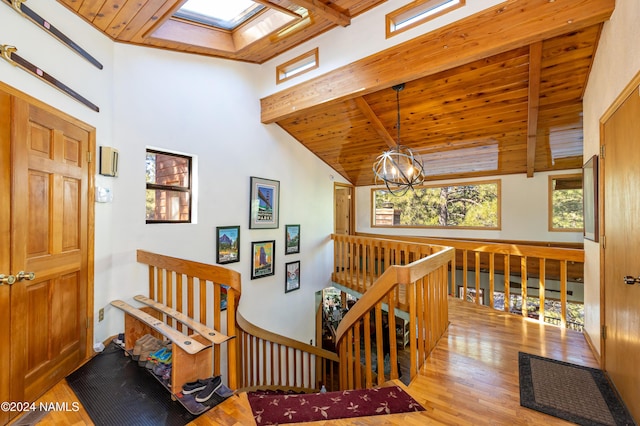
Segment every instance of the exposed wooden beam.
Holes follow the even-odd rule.
[[[390,148],[395,148],[397,144],[395,140],[391,136],[375,114],[369,105],[363,97],[357,97],[353,100],[355,100],[356,104],[361,112],[365,115],[370,122],[374,129]]]
[[[527,177],[533,177],[535,169],[535,160],[537,136],[537,130],[539,107],[540,81],[541,72],[542,50],[542,42],[537,42],[530,45],[529,58],[529,75],[528,98],[527,149]]]
[[[293,17],[297,19],[301,19],[303,17],[298,14],[269,0],[254,0],[254,2],[261,4],[267,7],[275,9],[282,13],[284,13]]]
[[[603,22],[609,18],[615,6],[615,0],[575,0],[569,1],[529,0],[509,0],[494,7],[347,65],[290,88],[261,99],[261,122],[271,123],[300,114],[313,107],[354,98],[402,83],[410,81],[493,55]]]
[[[319,15],[335,23],[336,24],[344,27],[350,25],[351,19],[349,16],[325,4],[318,0],[292,0],[292,2],[309,10],[313,14]]]

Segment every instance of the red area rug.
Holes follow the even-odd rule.
[[[396,386],[371,389],[351,390],[347,391],[309,394],[277,394],[261,392],[248,392],[248,397],[257,425],[273,425],[289,423],[319,421],[324,420],[392,414],[426,410],[401,388]]]

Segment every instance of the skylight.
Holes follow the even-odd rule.
[[[253,16],[264,8],[264,6],[249,0],[189,0],[173,15],[176,17],[211,26],[228,30],[232,30]]]

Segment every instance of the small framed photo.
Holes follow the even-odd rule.
[[[251,279],[261,278],[267,276],[274,275],[275,247],[275,240],[268,241],[252,242],[252,253],[253,257],[251,271]]]
[[[295,261],[293,262],[286,263],[285,293],[300,289],[300,261]]]
[[[216,262],[219,264],[226,264],[240,261],[240,253],[239,249],[240,245],[240,226],[227,226],[225,227],[216,227]]]
[[[250,218],[249,229],[275,229],[279,227],[279,191],[280,181],[266,179],[255,177],[250,177]]]
[[[292,254],[300,252],[300,225],[285,225],[285,255]]]

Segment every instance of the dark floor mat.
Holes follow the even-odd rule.
[[[97,426],[108,425],[120,426],[125,425],[156,426],[161,425],[174,426],[183,426],[196,417],[188,412],[179,402],[172,401],[170,392],[147,371],[130,358],[125,356],[121,349],[112,343],[101,353],[66,378],[69,385],[73,390],[93,421]]]

